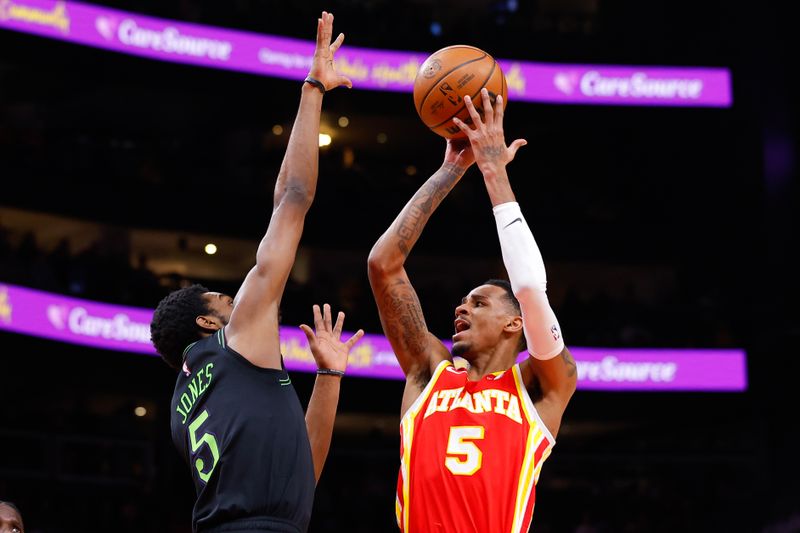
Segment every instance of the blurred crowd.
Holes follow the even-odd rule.
[[[737,341],[732,332],[732,315],[723,294],[714,294],[714,287],[695,288],[683,286],[673,272],[662,267],[615,265],[578,265],[555,263],[549,267],[550,299],[573,345],[612,347],[733,347]],[[147,256],[130,252],[123,230],[100,232],[103,236],[82,250],[73,250],[69,239],[63,238],[51,249],[42,249],[32,231],[15,234],[0,222],[0,281],[97,301],[152,308],[170,291],[193,282],[203,283],[211,289],[235,295],[237,282],[214,279],[199,279],[172,272],[156,273],[149,268]],[[366,252],[352,251],[339,266],[326,257],[324,268],[316,269],[312,258],[311,274],[301,281],[291,278],[281,304],[284,324],[295,325],[307,321],[310,306],[323,300],[346,312],[350,327],[361,327],[371,332],[380,332],[380,324],[366,275]],[[498,263],[469,265],[452,258],[431,258],[421,264],[422,273],[413,279],[423,305],[430,330],[444,338],[452,334],[452,312],[460,300],[471,288],[492,277],[505,277]],[[459,265],[445,276],[436,273],[436,264]],[[342,265],[356,265],[353,269]]]

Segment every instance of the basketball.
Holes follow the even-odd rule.
[[[497,95],[501,95],[504,109],[507,101],[507,87],[505,78],[499,65],[492,56],[480,49],[466,45],[455,45],[440,49],[428,57],[421,66],[415,78],[413,94],[416,110],[425,125],[434,132],[446,138],[462,138],[466,136],[452,121],[452,117],[457,117],[469,125],[472,121],[463,99],[467,94],[471,97],[478,112],[482,115],[482,101],[479,94],[483,86],[487,88],[493,106]]]

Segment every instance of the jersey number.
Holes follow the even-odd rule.
[[[216,437],[212,434],[204,432],[198,440],[197,435],[197,431],[201,425],[205,422],[208,417],[208,412],[204,409],[189,426],[189,433],[192,452],[197,452],[200,447],[205,443],[208,447],[212,456],[213,462],[207,472],[203,472],[205,465],[203,459],[198,457],[195,462],[195,466],[198,472],[200,479],[204,482],[208,481],[219,459],[219,452]]]
[[[457,475],[468,476],[472,475],[480,469],[482,465],[482,453],[480,449],[472,440],[483,440],[485,430],[483,426],[452,426],[450,430],[447,449],[447,456],[445,460],[445,465],[452,474]]]

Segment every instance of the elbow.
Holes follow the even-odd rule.
[[[569,379],[566,388],[566,396],[570,399],[577,389],[577,383],[578,379],[576,370]]]
[[[561,386],[562,392],[562,396],[568,400],[573,396],[577,389],[578,376],[577,365],[565,346],[564,351],[568,360],[568,366],[567,379],[562,381]]]
[[[538,283],[533,279],[523,279],[519,280],[515,279],[512,287],[515,297],[521,302],[530,302],[540,300],[543,295],[546,299],[546,284]]]
[[[371,279],[384,275],[392,269],[390,259],[381,245],[380,241],[374,245],[369,254],[368,259],[368,276]]]
[[[297,207],[308,210],[313,202],[315,193],[312,189],[306,185],[295,183],[290,179],[288,184],[280,191],[276,195],[274,202],[276,208],[283,205],[288,205],[293,207]]]

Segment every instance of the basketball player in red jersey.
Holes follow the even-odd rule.
[[[483,120],[468,97],[464,98],[474,127],[454,119],[468,140],[448,140],[443,166],[421,187],[374,246],[369,257],[369,277],[384,328],[407,379],[401,409],[401,467],[398,482],[396,506],[398,525],[403,533],[516,533],[529,531],[535,500],[535,486],[543,463],[553,447],[565,408],[576,387],[576,364],[563,342],[560,327],[547,299],[543,259],[512,192],[506,168],[525,141],[519,139],[506,147],[503,130],[503,106],[499,96],[494,109],[485,88],[482,93]],[[426,327],[420,303],[403,265],[433,211],[474,162],[479,166],[492,204],[504,261],[511,283],[493,279],[473,289],[455,310],[452,354]],[[454,368],[452,356],[460,356],[469,363],[467,370]],[[517,365],[518,354],[527,345],[529,356]]]

